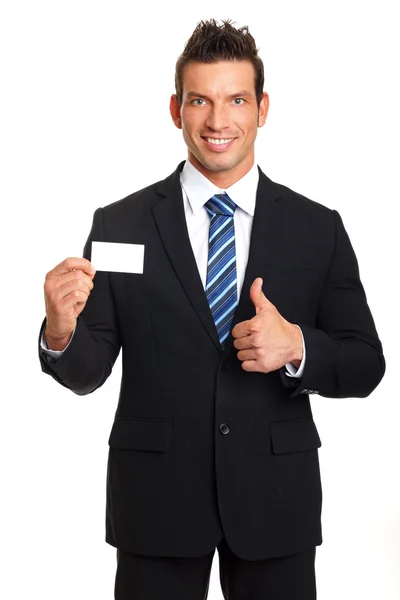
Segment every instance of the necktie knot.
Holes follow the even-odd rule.
[[[221,194],[216,194],[206,202],[204,206],[211,217],[218,215],[222,215],[226,216],[233,217],[237,205],[236,205],[226,193]]]

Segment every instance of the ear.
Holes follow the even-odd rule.
[[[181,121],[180,108],[177,95],[173,94],[171,97],[170,102],[170,112],[172,119],[174,123],[177,128],[182,129]]]
[[[269,108],[269,97],[267,92],[263,92],[263,94],[260,102],[258,118],[258,127],[262,127],[265,123],[267,116]]]

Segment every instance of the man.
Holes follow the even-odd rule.
[[[220,26],[213,20],[199,23],[176,64],[176,93],[171,97],[170,112],[188,147],[188,157],[169,177],[95,212],[92,228],[82,258],[69,258],[48,273],[45,281],[46,317],[42,327],[40,357],[43,370],[77,394],[91,393],[107,380],[121,347],[123,366],[120,396],[111,433],[107,479],[106,541],[119,549],[115,591],[117,600],[198,600],[206,598],[215,547],[219,552],[221,588],[229,600],[310,600],[316,597],[314,566],[316,545],[321,544],[321,492],[318,457],[319,437],[312,417],[309,394],[335,397],[368,396],[378,384],[386,370],[382,350],[359,276],[357,261],[339,214],[271,181],[254,162],[254,141],[268,114],[268,95],[264,91],[263,65],[247,27],[237,29],[227,20]],[[89,260],[93,241],[144,245],[144,273],[95,272]]]

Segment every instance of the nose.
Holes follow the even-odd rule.
[[[229,121],[227,109],[224,105],[213,105],[209,112],[207,116],[206,123],[207,127],[216,131],[220,131],[225,128],[229,127]]]

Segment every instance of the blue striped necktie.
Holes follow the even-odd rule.
[[[234,215],[236,205],[227,194],[215,194],[211,199],[206,202],[205,207],[211,218],[209,234],[209,245],[206,290],[207,297],[222,347],[229,334],[231,325],[237,303],[237,284]]]

